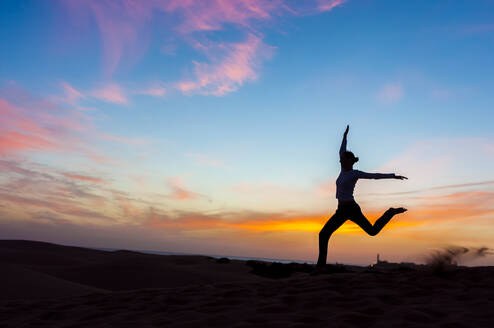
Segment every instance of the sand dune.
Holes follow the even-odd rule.
[[[60,297],[66,297],[75,296],[98,292],[103,292],[103,290],[61,279],[39,272],[30,270],[19,266],[2,263],[0,273],[0,300],[9,299],[38,299]]]
[[[438,273],[430,270],[401,268],[389,270],[370,269],[328,270],[334,273],[316,273],[303,266],[295,266],[288,278],[272,279],[250,274],[251,267],[240,261],[219,264],[215,259],[199,256],[163,256],[124,252],[104,252],[46,244],[3,241],[0,245],[0,261],[3,269],[7,263],[10,273],[0,278],[11,283],[10,299],[0,300],[0,327],[288,327],[490,327],[494,321],[494,284],[492,267],[456,268]],[[37,299],[31,296],[37,292],[49,298]],[[57,294],[41,289],[42,285],[51,287]],[[159,282],[159,275],[166,281]],[[112,275],[116,281],[109,281]]]
[[[218,264],[214,258],[203,256],[157,255],[126,251],[109,252],[77,247],[71,247],[39,242],[2,240],[0,244],[0,263],[10,265],[11,270],[28,270],[34,282],[36,272],[42,280],[49,276],[65,281],[109,291],[129,290],[147,288],[161,288],[229,281],[244,280],[256,280],[261,279],[256,276],[249,274],[250,269],[241,261],[232,261],[227,265]],[[44,295],[39,294],[39,298],[52,296],[51,291]],[[19,290],[18,297],[22,297],[23,290]],[[0,280],[4,280],[0,275]]]

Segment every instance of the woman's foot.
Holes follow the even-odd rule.
[[[402,207],[398,208],[391,208],[387,211],[389,211],[394,215],[406,212],[408,210],[405,208]]]

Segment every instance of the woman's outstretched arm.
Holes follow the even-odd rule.
[[[349,129],[349,125],[347,125],[346,130],[345,130],[342,142],[339,153],[340,155],[341,156],[346,150],[347,152],[347,136]]]
[[[408,178],[403,176],[397,175],[393,173],[369,173],[361,171],[356,170],[357,174],[357,178],[364,179],[398,179],[403,180]]]

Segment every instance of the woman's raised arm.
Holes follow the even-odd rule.
[[[347,152],[347,136],[349,129],[349,125],[347,125],[346,130],[345,130],[341,146],[340,147],[340,152],[339,150],[340,157],[346,150]]]

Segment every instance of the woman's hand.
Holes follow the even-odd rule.
[[[403,180],[409,179],[407,177],[399,175],[395,175],[395,177],[393,178]]]

